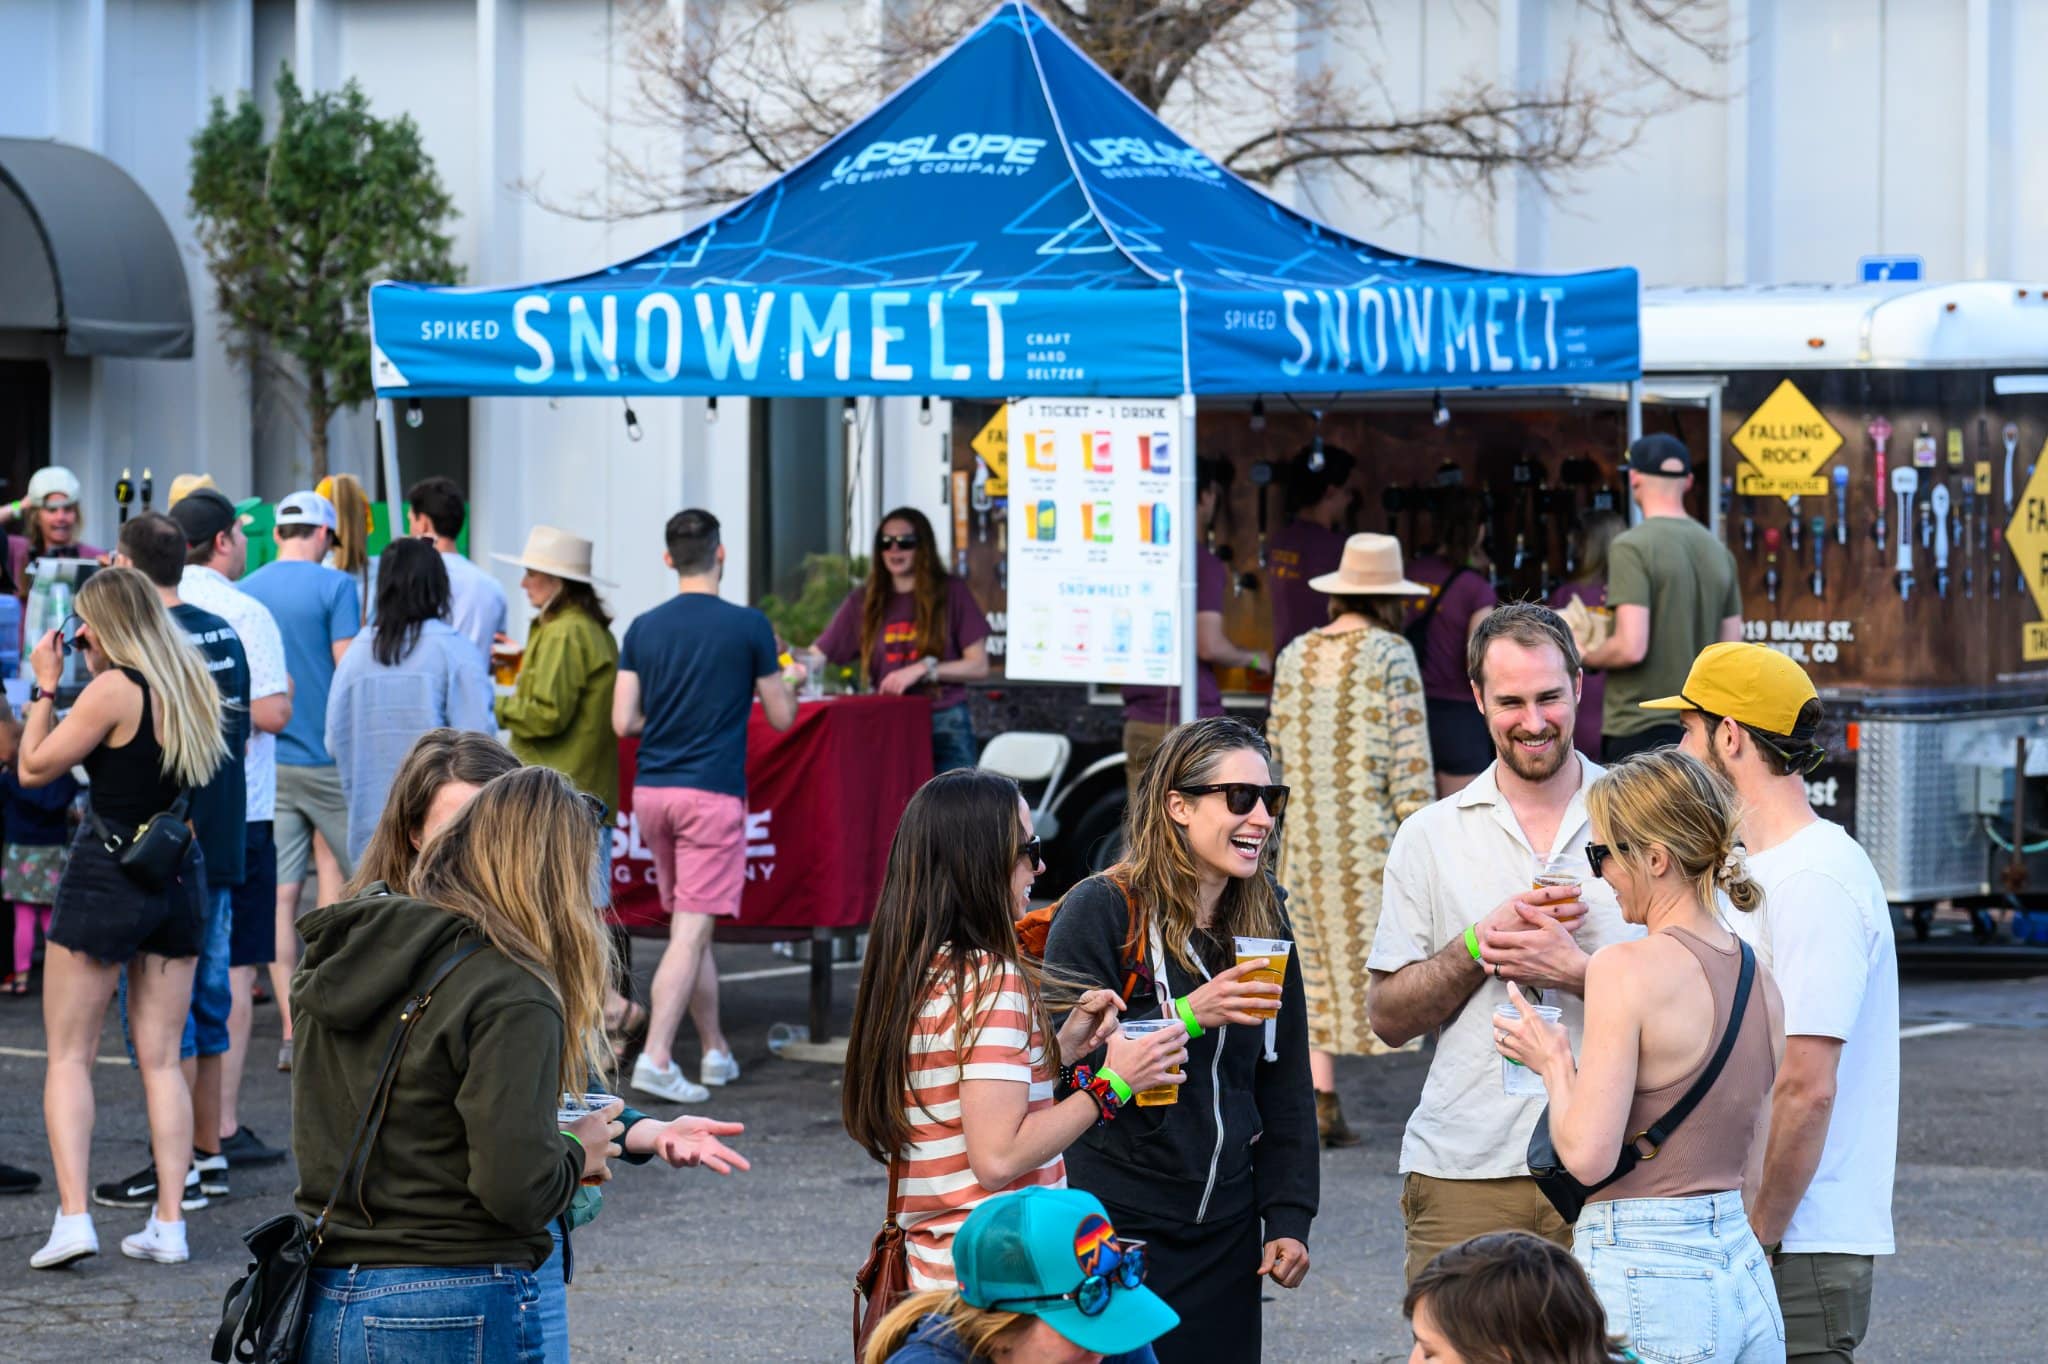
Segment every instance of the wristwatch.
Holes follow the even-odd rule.
[[[926,683],[937,683],[940,663],[936,656],[926,656],[922,661],[925,674]]]
[[[28,700],[32,704],[43,699],[54,699],[54,693],[43,689],[39,684],[32,684]]]

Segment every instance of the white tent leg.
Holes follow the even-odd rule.
[[[389,537],[394,540],[406,534],[406,521],[402,516],[404,492],[400,485],[394,405],[390,398],[378,398],[375,409],[380,441],[383,480],[385,484]]]
[[[1199,548],[1202,542],[1202,529],[1197,523],[1198,481],[1196,458],[1196,400],[1192,392],[1184,392],[1181,398],[1180,468],[1178,485],[1183,544],[1180,581],[1182,672],[1178,713],[1181,724],[1198,718],[1198,670],[1202,666],[1197,651],[1197,588]]]

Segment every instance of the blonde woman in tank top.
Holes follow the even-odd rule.
[[[1599,950],[1587,968],[1582,1053],[1575,1064],[1564,1029],[1532,1016],[1497,1028],[1499,1050],[1541,1074],[1548,1093],[1550,1130],[1559,1157],[1574,1176],[1589,1186],[1613,1174],[1622,1144],[1668,1113],[1704,1070],[1729,1025],[1741,964],[1741,946],[1715,909],[1722,896],[1738,912],[1752,912],[1762,899],[1741,858],[1735,797],[1726,783],[1698,762],[1668,747],[1623,760],[1591,784],[1586,802],[1595,843],[1587,849],[1590,865],[1613,888],[1626,920],[1648,927],[1648,936]],[[1574,1251],[1587,1269],[1615,1334],[1625,1336],[1646,1364],[1698,1359],[1784,1364],[1785,1334],[1767,1255],[1750,1228],[1741,1191],[1760,1174],[1771,1089],[1783,1047],[1783,1007],[1777,987],[1759,964],[1734,1048],[1713,1087],[1658,1152],[1611,1185],[1592,1194],[1575,1228]]]

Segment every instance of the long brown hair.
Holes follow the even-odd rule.
[[[433,801],[444,786],[458,782],[479,788],[522,765],[517,757],[494,739],[473,731],[439,728],[425,732],[410,749],[394,779],[377,825],[342,896],[351,899],[365,894],[378,882],[398,891],[409,884],[419,852],[412,841],[422,828]]]
[[[923,512],[913,507],[901,507],[887,513],[879,524],[863,595],[860,647],[861,667],[870,668],[877,640],[882,638],[885,614],[895,590],[892,577],[883,562],[880,528],[892,521],[908,521],[917,539],[912,568],[914,583],[913,636],[917,657],[943,657],[948,644],[947,609],[951,588],[950,577],[938,552],[933,527]],[[879,684],[880,676],[869,676],[870,685]]]
[[[993,1359],[993,1348],[1003,1336],[1030,1322],[1026,1314],[973,1307],[965,1301],[957,1290],[935,1290],[910,1295],[889,1311],[877,1325],[863,1354],[862,1364],[886,1364],[928,1315],[942,1317],[971,1360]]]
[[[561,1007],[566,1031],[557,1082],[564,1091],[580,1091],[613,1061],[603,1026],[606,991],[614,970],[614,947],[591,898],[598,829],[592,809],[563,776],[543,767],[522,767],[491,780],[421,852],[409,885],[410,894],[472,922],[498,951],[527,969],[549,989]]]
[[[540,614],[539,623],[546,623],[568,609],[582,610],[602,627],[609,627],[613,620],[591,583],[561,577],[559,588]]]
[[[1189,947],[1197,932],[1200,870],[1185,831],[1168,813],[1167,798],[1174,791],[1208,782],[1225,755],[1249,748],[1271,763],[1271,749],[1257,731],[1234,717],[1213,717],[1184,724],[1171,731],[1150,762],[1136,788],[1125,822],[1126,856],[1111,872],[1124,880],[1134,900],[1152,916],[1168,952],[1188,970],[1198,969]],[[1228,878],[1217,907],[1211,935],[1225,940],[1234,935],[1282,937],[1282,919],[1271,879],[1263,870],[1248,878]],[[1279,840],[1269,838],[1264,856],[1268,867]]]
[[[1740,808],[1732,786],[1708,767],[1673,747],[1635,754],[1612,765],[1587,788],[1587,811],[1601,838],[1615,850],[1612,855],[1639,876],[1648,876],[1646,857],[1651,846],[1662,846],[1703,907],[1713,909],[1718,888],[1738,911],[1751,912],[1762,903],[1763,889],[1750,877],[1739,849]]]
[[[1483,1234],[1440,1252],[1410,1284],[1403,1302],[1403,1316],[1412,1319],[1418,1306],[1427,1301],[1431,1321],[1467,1364],[1618,1364],[1631,1358],[1624,1341],[1607,1333],[1605,1313],[1584,1270],[1570,1252],[1528,1232],[1513,1231]]]
[[[1050,1066],[1058,1067],[1057,1043],[1046,1009],[1042,970],[1024,955],[1016,936],[1011,874],[1022,854],[1019,787],[1009,778],[981,770],[960,769],[932,778],[910,799],[893,838],[848,1034],[841,1112],[847,1132],[876,1160],[887,1162],[907,1144],[913,1128],[904,1107],[912,1031],[942,969],[951,973],[953,998],[962,999],[983,958],[1017,970],[1024,979]]]

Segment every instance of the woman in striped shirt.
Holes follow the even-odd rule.
[[[896,1166],[897,1196],[891,1211],[907,1234],[911,1287],[921,1290],[954,1287],[951,1238],[975,1205],[1012,1188],[1065,1185],[1064,1150],[1092,1125],[1109,1119],[1134,1091],[1170,1082],[1186,1055],[1184,1031],[1176,1026],[1130,1041],[1116,1029],[1122,1002],[1112,990],[1082,991],[1056,1034],[1049,1024],[1042,969],[1023,954],[1014,931],[1041,863],[1029,811],[1014,782],[992,773],[960,769],[932,779],[909,802],[895,836],[874,920],[849,1037],[842,1110],[847,1130],[875,1160]],[[1073,1091],[1056,1099],[1061,1055],[1084,1056],[1107,1043],[1107,1058],[1099,1072],[1069,1076]]]

